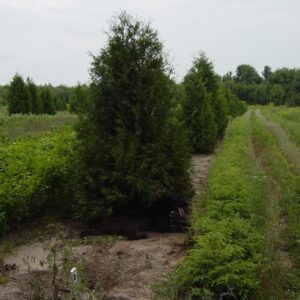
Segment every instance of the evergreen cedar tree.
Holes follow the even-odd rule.
[[[39,98],[37,86],[34,83],[32,79],[28,78],[27,81],[27,87],[29,92],[31,103],[31,113],[34,114],[40,114],[42,110],[40,98]]]
[[[163,45],[159,40],[157,32],[148,24],[143,23],[122,12],[111,24],[107,44],[98,55],[94,56],[91,68],[91,108],[86,114],[82,116],[77,128],[77,132],[79,139],[79,156],[81,160],[80,170],[83,177],[79,197],[79,213],[86,219],[93,219],[116,212],[125,207],[146,207],[162,199],[164,193],[169,191],[177,193],[181,198],[190,194],[191,186],[189,174],[190,164],[190,154],[185,131],[174,117],[171,105],[173,94],[171,90],[172,84],[168,74],[169,67],[163,52]]]
[[[217,138],[223,137],[228,121],[228,114],[227,101],[225,97],[224,92],[219,79],[215,73],[213,68],[213,64],[207,58],[204,53],[201,53],[199,57],[194,60],[193,65],[184,79],[184,83],[186,99],[183,105],[183,116],[185,124],[189,131],[190,142],[195,153],[208,153],[213,151]]]
[[[72,113],[85,113],[88,109],[88,102],[87,98],[88,96],[87,87],[80,84],[77,84],[73,90],[72,90],[69,102],[69,111]]]
[[[51,91],[48,86],[43,86],[40,93],[41,107],[41,112],[44,114],[54,115],[55,114],[55,110],[53,98]]]
[[[31,108],[30,95],[28,90],[23,79],[20,75],[16,74],[13,78],[9,87],[8,102],[8,110],[9,114],[26,114],[30,112]]]
[[[46,114],[55,115],[55,105],[52,93],[49,87],[45,86],[45,87],[38,88],[34,83],[32,79],[28,78],[26,84],[20,75],[16,74],[13,78],[8,88],[8,97],[7,95],[8,103],[8,110],[9,114]]]

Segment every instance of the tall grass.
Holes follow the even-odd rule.
[[[1,106],[0,104],[0,117],[7,116],[8,114],[7,110],[7,106]]]
[[[293,108],[282,106],[278,107],[274,106],[268,106],[264,107],[259,108],[265,116],[269,119],[280,124],[286,131],[290,136],[293,141],[299,146],[300,146],[300,132],[299,128],[300,124],[300,108],[298,107]]]
[[[268,179],[268,193],[265,202],[265,271],[263,282],[264,287],[262,299],[296,299],[299,295],[299,271],[297,265],[297,255],[299,258],[299,243],[297,247],[292,246],[299,237],[299,230],[300,204],[300,178],[296,174],[296,169],[293,160],[289,161],[290,156],[289,149],[285,149],[285,144],[281,142],[281,131],[277,131],[275,125],[273,127],[257,112],[252,124],[253,128],[253,138],[259,153],[259,159],[261,166],[266,174]]]
[[[70,114],[66,112],[58,112],[55,116],[45,115],[24,115],[0,116],[0,142],[3,142],[20,138],[28,136],[37,136],[44,132],[50,131],[54,131],[61,127],[65,125],[71,125],[76,122],[77,116]]]

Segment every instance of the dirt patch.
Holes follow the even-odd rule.
[[[101,288],[101,296],[105,299],[152,299],[151,284],[155,282],[161,276],[169,272],[176,263],[178,259],[184,255],[186,247],[186,237],[184,233],[150,233],[147,239],[131,241],[125,240],[121,240],[113,242],[96,242],[91,245],[80,245],[71,247],[71,256],[70,260],[74,265],[81,266],[80,270],[78,274],[79,278],[84,280],[87,287],[90,291]],[[4,273],[9,282],[1,285],[0,292],[0,299],[5,300],[30,299],[30,283],[33,277],[37,275],[40,281],[39,285],[45,285],[44,281],[50,278],[46,276],[50,268],[46,262],[49,250],[45,250],[45,243],[38,242],[32,244],[24,245],[14,250],[14,253],[6,257],[3,262],[5,266],[14,266]],[[66,278],[68,274],[60,269],[59,273]],[[51,290],[46,282],[48,291]]]
[[[152,299],[151,284],[155,282],[158,278],[172,269],[178,259],[184,255],[186,246],[185,243],[185,234],[181,233],[171,233],[167,234],[151,233],[149,237],[145,240],[127,241],[118,241],[111,247],[105,250],[101,247],[77,247],[72,251],[78,259],[82,258],[84,268],[87,275],[88,288],[94,289],[100,284],[104,291],[106,299]]]
[[[193,166],[194,170],[193,181],[193,185],[195,192],[196,195],[200,194],[203,190],[209,170],[209,166],[210,166],[212,160],[212,156],[210,155],[194,155],[192,159]]]
[[[20,246],[15,252],[15,253],[8,256],[3,259],[5,267],[9,265],[11,266],[15,266],[15,268],[20,274],[29,272],[27,270],[36,271],[43,271],[47,270],[47,266],[45,264],[48,255],[48,251],[44,248],[46,247],[45,243],[37,242],[32,244]]]

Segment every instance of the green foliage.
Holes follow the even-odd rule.
[[[297,107],[291,108],[284,106],[277,107],[273,106],[269,106],[262,109],[261,109],[264,115],[269,119],[278,123],[286,130],[293,142],[299,146],[300,146],[300,132],[299,128],[300,124],[300,108]]]
[[[265,80],[268,80],[272,73],[272,71],[271,67],[266,65],[264,68],[264,69],[262,74]]]
[[[188,170],[189,160],[189,152],[185,143],[185,135],[180,133],[180,125],[176,122],[172,123],[173,117],[171,105],[172,101],[172,94],[170,86],[170,80],[166,74],[168,67],[163,50],[163,44],[159,41],[157,33],[149,24],[145,24],[129,16],[125,13],[121,13],[113,21],[111,25],[107,44],[93,60],[91,70],[92,80],[91,89],[92,99],[91,108],[87,115],[83,117],[77,129],[78,136],[80,141],[79,154],[82,160],[80,168],[83,182],[80,198],[80,214],[86,218],[93,219],[105,214],[109,214],[128,205],[146,206],[159,199],[166,190],[171,190],[185,196],[190,191],[190,182]]]
[[[20,115],[4,116],[0,116],[0,143],[8,143],[18,138],[27,137],[29,136],[34,137],[38,136],[48,131],[55,131],[65,125],[72,125],[77,121],[77,117],[71,114],[67,113],[60,112],[54,116],[46,115]]]
[[[247,109],[244,103],[238,100],[229,87],[232,80],[232,74],[227,74],[226,84],[221,83],[220,79],[213,70],[213,65],[203,52],[199,57],[194,60],[193,65],[184,79],[183,85],[185,94],[183,96],[184,100],[182,104],[182,117],[189,132],[189,138],[192,148],[195,153],[205,153],[212,152],[216,143],[217,139],[223,137],[230,117],[235,117],[244,113]]]
[[[283,68],[272,71],[269,66],[265,66],[263,73],[263,79],[261,78],[253,67],[248,65],[242,65],[237,68],[235,77],[224,75],[223,78],[223,82],[237,95],[239,99],[243,100],[251,104],[260,104],[264,105],[272,102],[277,105],[286,104],[292,106],[300,106],[300,69],[293,69]]]
[[[8,101],[8,97],[9,87],[7,86],[0,86],[0,106],[2,106],[7,105]]]
[[[255,68],[250,65],[244,64],[243,65],[239,65],[236,70],[236,74],[234,78],[235,81],[239,83],[252,84],[257,84],[261,82],[261,78],[255,69]]]
[[[71,91],[72,91],[72,88],[62,85],[60,85],[56,87],[50,86],[49,87],[53,95],[55,110],[59,111],[63,111],[67,110],[67,104],[69,103]]]
[[[87,87],[80,84],[78,84],[78,85],[74,87],[71,94],[69,104],[69,111],[75,113],[83,113],[88,111],[88,92]]]
[[[229,88],[225,85],[223,85],[224,96],[226,100],[227,104],[227,108],[229,116],[233,118],[239,116],[243,114],[247,111],[247,106],[245,102],[239,100],[236,95],[232,92],[230,88]]]
[[[206,190],[202,199],[196,198],[194,204],[192,212],[192,230],[194,237],[194,244],[177,268],[158,289],[157,293],[167,299],[219,299],[224,292],[239,299],[247,299],[254,298],[259,291],[260,287],[259,275],[262,268],[263,239],[260,227],[261,221],[261,201],[265,192],[265,180],[257,170],[251,159],[248,138],[249,125],[246,116],[233,121],[228,129],[224,144],[211,169]]]
[[[235,117],[245,111],[240,103],[229,90],[228,87],[224,86],[214,71],[213,65],[202,52],[199,57],[195,59],[192,67],[184,79],[183,85],[185,89],[185,100],[182,105],[182,113],[184,122],[189,131],[190,143],[195,153],[205,153],[213,151],[217,138],[222,138],[228,123],[229,116]]]
[[[277,189],[267,194],[266,199],[272,199],[266,203],[267,207],[267,215],[270,225],[266,234],[266,239],[265,270],[268,274],[267,279],[272,284],[266,292],[270,296],[263,299],[294,299],[298,297],[300,290],[299,280],[300,272],[299,274],[300,258],[299,254],[300,246],[299,242],[300,230],[299,222],[300,210],[300,178],[293,160],[288,161],[290,158],[288,141],[285,144],[279,143],[281,131],[277,131],[276,126],[272,127],[264,118],[256,118],[252,121],[253,131],[253,137],[260,150],[260,154],[263,160],[263,166],[269,178],[269,184]],[[293,262],[293,266],[287,268],[283,262],[287,259]],[[290,109],[281,108],[282,112],[287,115]],[[268,111],[271,109],[266,107],[263,111]],[[300,159],[296,152],[295,159]]]
[[[38,90],[37,87],[32,80],[33,79],[28,78],[27,81],[27,85],[30,97],[31,105],[31,110],[30,112],[34,114],[38,114],[42,112],[41,101],[38,94]]]
[[[55,113],[55,108],[53,98],[53,96],[49,87],[45,86],[43,88],[42,87],[40,92],[41,108],[41,112],[44,114],[54,115]]]
[[[7,106],[0,106],[0,117],[7,116],[8,115]]]
[[[69,207],[72,195],[70,181],[73,173],[70,169],[73,164],[71,163],[72,151],[72,147],[74,140],[74,133],[68,129],[64,129],[58,132],[46,134],[39,138],[30,138],[20,139],[12,143],[4,144],[0,145],[0,211],[1,233],[6,229],[10,229],[18,225],[21,221],[28,220],[45,215],[63,215]]]
[[[224,135],[226,127],[227,127],[229,115],[229,109],[227,100],[225,94],[225,92],[221,84],[220,84],[216,90],[213,94],[213,100],[212,104],[215,117],[215,121],[217,125],[218,130],[217,134],[219,138],[222,138]]]
[[[25,84],[23,79],[20,75],[16,74],[12,80],[9,87],[8,100],[8,108],[9,114],[18,114],[16,113],[25,114],[31,112],[31,100],[29,92]]]
[[[62,85],[55,87],[51,85],[43,86],[36,86],[32,79],[28,78],[26,84],[24,82],[20,75],[16,74],[11,83],[9,87],[0,87],[0,105],[8,104],[8,110],[10,114],[20,113],[21,114],[55,114],[55,110],[62,111],[67,110],[67,106],[72,88],[67,87]]]
[[[210,98],[203,83],[199,78],[197,73],[190,72],[186,77],[184,82],[186,95],[186,100],[183,106],[183,112],[184,120],[185,124],[189,131],[189,137],[190,143],[194,152],[199,153],[205,153],[213,151],[216,142],[217,132],[217,125],[215,122],[215,117],[214,113],[210,104]]]

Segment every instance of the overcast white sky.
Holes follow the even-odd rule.
[[[266,64],[275,69],[281,67],[300,67],[300,0],[294,0],[107,0],[0,0],[0,84],[7,84],[17,71],[25,77],[30,76],[38,83],[66,84],[70,85],[79,82],[87,82],[89,78],[88,70],[90,62],[89,51],[95,53],[105,45],[106,37],[104,32],[108,27],[108,22],[114,13],[124,10],[146,21],[150,21],[159,32],[174,66],[176,77],[179,81],[189,68],[193,57],[201,50],[212,60],[218,73],[223,74],[230,70],[235,70],[236,66],[243,63],[252,64],[260,73]]]

